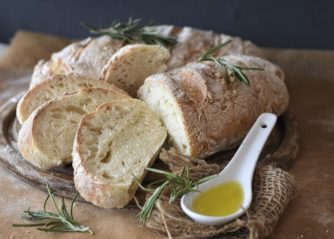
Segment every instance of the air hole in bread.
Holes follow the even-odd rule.
[[[69,121],[70,124],[76,124],[74,125],[78,124],[78,121],[72,119],[70,120]]]
[[[79,104],[81,106],[87,105],[92,102],[92,99],[90,98],[82,98],[84,99],[80,99]]]
[[[102,177],[106,178],[107,179],[112,179],[112,178],[107,172],[103,172]]]
[[[64,117],[64,115],[60,113],[56,113],[52,114],[52,117],[55,119],[63,119]]]
[[[67,112],[72,112],[77,113],[82,115],[86,113],[86,111],[85,111],[81,108],[77,106],[71,105],[69,106],[67,106],[66,109]]]
[[[108,151],[106,155],[101,161],[101,163],[109,163],[111,159],[111,151]]]
[[[101,134],[103,130],[102,128],[98,127],[92,127],[94,128],[89,128],[89,131],[95,133]]]
[[[62,88],[64,87],[64,82],[63,84],[62,82],[58,84],[57,87]]]

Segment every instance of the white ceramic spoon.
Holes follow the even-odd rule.
[[[192,219],[200,223],[210,225],[217,225],[226,223],[240,217],[250,206],[252,199],[252,183],[253,175],[258,158],[275,124],[277,119],[276,115],[269,113],[263,113],[258,118],[252,127],[237,151],[230,162],[218,176],[198,186],[199,192],[188,193],[181,198],[181,206],[184,212]],[[192,210],[192,205],[193,199],[203,192],[216,186],[230,181],[234,181],[240,183],[243,193],[243,201],[239,210],[232,214],[225,216],[208,216],[197,213]]]

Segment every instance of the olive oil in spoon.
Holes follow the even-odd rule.
[[[252,199],[252,183],[253,175],[258,158],[275,124],[277,119],[276,115],[269,113],[264,113],[259,116],[230,162],[218,176],[198,186],[198,192],[193,192],[185,194],[181,199],[181,206],[184,212],[191,218],[200,223],[210,225],[216,225],[226,223],[239,217],[250,207]]]

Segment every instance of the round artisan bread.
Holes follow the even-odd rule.
[[[167,132],[156,113],[147,106],[141,101],[133,99],[125,99],[103,104],[96,111],[84,116],[81,121],[75,137],[73,148],[73,157],[74,179],[76,188],[82,197],[95,205],[106,208],[122,208],[133,198],[134,194],[138,187],[138,183],[135,178],[141,182],[146,173],[145,168],[151,165],[158,155],[167,135]]]
[[[68,74],[73,73],[96,79],[104,79],[119,86],[133,96],[135,96],[136,91],[139,86],[149,74],[158,73],[166,69],[173,69],[184,65],[197,59],[208,49],[224,42],[230,41],[230,43],[216,52],[216,55],[235,54],[244,54],[263,57],[262,51],[249,41],[245,41],[237,37],[233,37],[223,34],[218,34],[211,31],[206,31],[188,27],[182,28],[170,25],[155,26],[155,31],[164,36],[172,36],[177,39],[177,43],[169,48],[170,52],[170,57],[163,48],[156,46],[146,46],[147,49],[158,49],[156,58],[152,57],[152,54],[144,54],[135,58],[136,64],[131,64],[130,60],[140,52],[139,48],[146,48],[142,46],[124,46],[124,42],[113,39],[108,36],[103,36],[95,38],[88,38],[82,41],[73,43],[57,53],[54,53],[49,61],[41,61],[35,66],[31,81],[30,88],[31,88],[57,74]],[[130,63],[124,67],[117,67],[124,63]],[[157,62],[150,62],[152,58],[157,60]],[[124,73],[119,71],[125,69]]]
[[[81,41],[70,44],[59,52],[52,54],[51,59],[48,61],[40,60],[34,69],[30,84],[30,89],[41,83],[51,78],[55,75],[62,74],[70,74],[72,73],[86,77],[97,79],[102,69],[117,50],[122,47],[122,41],[112,39],[108,35],[95,38],[88,38]]]
[[[235,146],[246,134],[258,116],[264,112],[271,112],[279,115],[286,109],[289,101],[289,96],[284,80],[284,73],[279,67],[261,58],[242,55],[227,55],[224,59],[236,66],[261,68],[263,70],[243,70],[251,83],[248,85],[235,78],[231,72],[226,72],[212,63],[191,63],[183,67],[161,74],[153,75],[146,79],[144,85],[140,88],[138,93],[139,97],[158,113],[166,126],[174,146],[183,154],[190,156],[206,156]]]
[[[87,88],[75,93],[53,100],[47,102],[36,109],[23,124],[18,136],[18,147],[24,159],[39,168],[44,169],[48,169],[73,162],[71,156],[74,137],[80,121],[83,115],[96,110],[99,105],[116,99],[129,98],[129,97],[116,87],[113,89]]]
[[[109,83],[104,81],[98,81],[94,79],[77,75],[71,74],[67,75],[56,75],[52,77],[48,80],[43,82],[35,87],[27,91],[23,97],[20,100],[17,106],[16,113],[18,121],[22,124],[29,116],[34,110],[48,101],[56,99],[64,95],[73,93],[85,88],[99,88],[115,90],[121,90]],[[127,92],[122,92],[125,94]]]

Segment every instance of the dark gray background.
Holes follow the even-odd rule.
[[[0,42],[8,42],[17,29],[23,29],[55,34],[74,38],[85,37],[88,33],[78,24],[82,21],[88,24],[98,26],[108,26],[114,19],[121,20],[127,20],[129,16],[141,18],[146,21],[153,20],[158,23],[174,24],[182,26],[186,25],[233,35],[238,35],[244,38],[249,39],[262,46],[297,48],[334,49],[334,1],[293,1],[281,0],[283,1],[265,0],[254,1],[240,0],[171,0],[167,1],[149,0],[144,1],[126,0],[121,1],[111,0],[71,0],[0,0]]]

